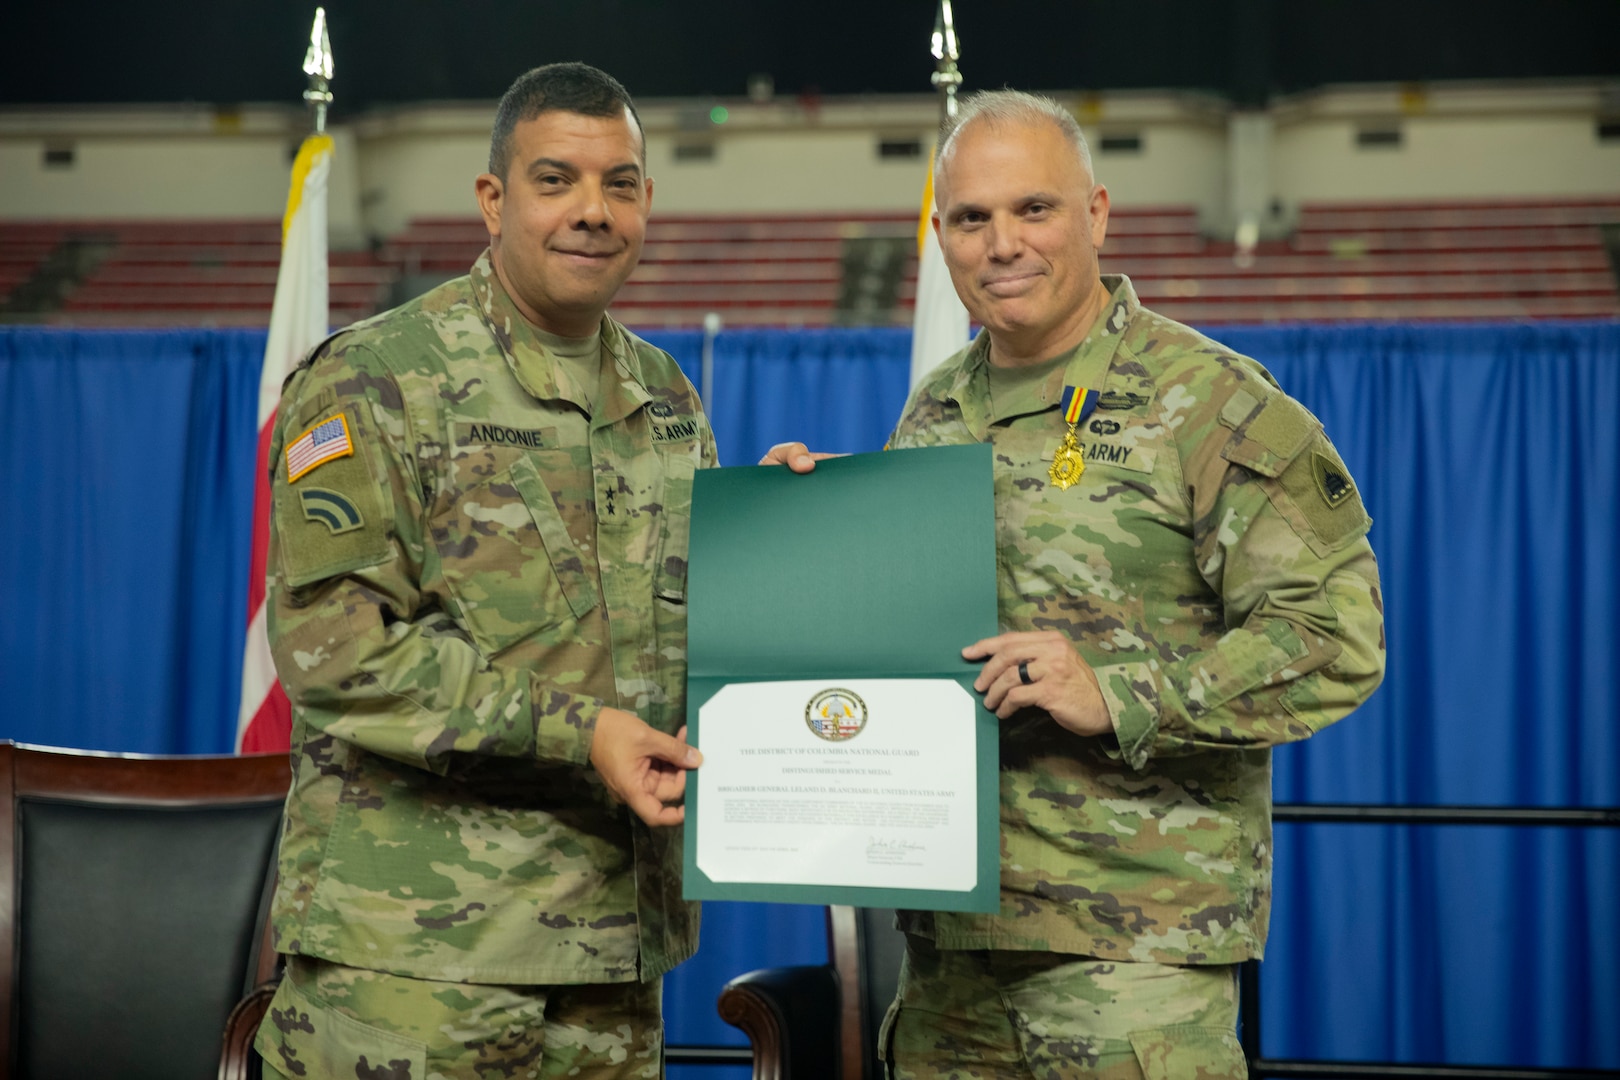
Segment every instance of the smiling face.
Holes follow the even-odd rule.
[[[993,361],[1007,366],[1053,358],[1081,342],[1109,295],[1100,282],[1097,252],[1106,236],[1108,191],[1094,182],[1078,152],[1054,122],[1034,118],[1026,122],[970,121],[952,140],[936,181],[937,208],[934,223],[954,286],[968,311],[990,333]]]
[[[525,318],[546,331],[569,337],[589,337],[640,257],[652,195],[652,180],[644,174],[644,145],[631,115],[599,117],[552,109],[514,125],[506,177],[485,173],[477,181],[478,202],[491,239],[491,257],[497,275]]]

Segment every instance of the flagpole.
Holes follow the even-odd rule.
[[[918,227],[918,274],[914,314],[911,359],[911,382],[914,387],[929,371],[967,344],[970,327],[969,316],[954,290],[931,220],[934,209],[933,172],[935,147],[929,158],[929,171],[925,181]],[[958,65],[960,47],[954,24],[951,0],[940,0],[930,46],[937,65],[930,78],[940,97],[941,131],[957,114],[957,92],[963,80]]]
[[[936,70],[931,76],[931,82],[940,93],[941,125],[957,115],[957,91],[963,80],[957,64],[959,57],[959,42],[954,27],[951,0],[940,0],[936,15],[936,22],[932,37],[931,50],[936,62]]]
[[[293,164],[282,228],[282,249],[259,387],[254,513],[247,600],[248,625],[244,642],[240,704],[235,735],[237,752],[286,751],[290,743],[291,707],[277,679],[268,639],[266,584],[269,542],[271,448],[281,387],[292,370],[329,332],[329,277],[327,251],[327,185],[335,149],[333,139],[325,130],[332,93],[333,62],[324,9],[317,8],[303,67],[310,84],[302,96],[313,112],[313,131],[305,137]]]
[[[333,98],[330,89],[330,81],[333,76],[333,60],[323,7],[317,7],[311,34],[311,41],[302,67],[310,82],[309,88],[304,91],[303,98],[314,110],[314,131],[318,134],[325,133],[327,112]]]

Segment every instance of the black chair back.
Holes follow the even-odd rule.
[[[0,904],[0,920],[10,921],[10,934],[0,935],[5,1008],[0,1014],[5,1053],[0,1076],[22,1080],[90,1076],[116,1080],[207,1080],[218,1073],[225,1021],[240,998],[272,972],[275,956],[264,949],[264,923],[273,876],[272,860],[289,776],[286,755],[221,758],[151,758],[80,754],[0,745],[0,785],[11,789],[0,802]]]

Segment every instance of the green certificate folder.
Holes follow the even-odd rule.
[[[688,899],[726,899],[990,912],[999,908],[998,722],[971,687],[980,665],[962,659],[962,647],[998,633],[991,446],[981,444],[886,452],[825,460],[808,476],[775,466],[701,471],[695,479],[688,580],[688,737],[705,753],[705,765],[688,780],[684,894]]]

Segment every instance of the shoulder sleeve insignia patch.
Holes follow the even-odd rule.
[[[287,446],[285,452],[288,482],[293,483],[328,460],[353,455],[354,451],[346,416],[340,412],[316,424]]]
[[[1350,472],[1325,436],[1317,434],[1310,447],[1285,468],[1275,482],[1264,485],[1274,504],[1319,556],[1338,550],[1366,533],[1371,523]]]
[[[1312,456],[1312,472],[1319,492],[1329,508],[1336,508],[1348,500],[1355,492],[1353,484],[1347,474],[1333,458],[1317,450]]]
[[[307,449],[295,456],[291,445],[286,449],[287,479],[278,474],[272,482],[273,518],[272,558],[278,558],[286,586],[294,589],[343,573],[380,564],[390,556],[391,492],[384,467],[374,465],[381,450],[364,412],[351,403],[338,412],[319,414],[327,417],[297,440]],[[318,467],[319,482],[290,482]]]
[[[351,499],[335,491],[322,488],[312,487],[299,490],[299,498],[306,521],[324,523],[333,536],[362,528],[365,522],[359,509]]]

